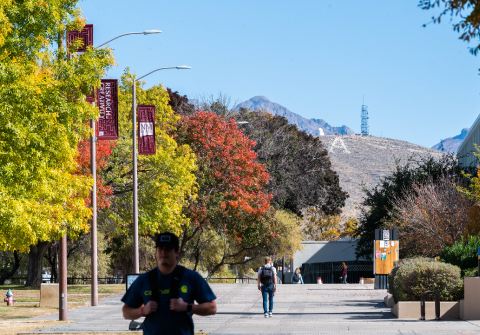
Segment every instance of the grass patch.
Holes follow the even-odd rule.
[[[54,320],[15,320],[1,321],[0,319],[0,334],[5,335],[15,335],[19,333],[37,329],[61,324],[66,322],[62,322]]]

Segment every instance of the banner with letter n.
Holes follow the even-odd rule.
[[[107,140],[118,139],[118,79],[102,79],[100,88],[97,91],[97,104],[100,111],[100,117],[97,122],[96,131],[96,135],[99,140]]]
[[[137,113],[138,119],[138,153],[142,155],[151,155],[156,154],[155,137],[155,105],[138,105]]]
[[[73,41],[79,38],[83,40],[83,47],[75,49],[75,52],[79,55],[83,54],[88,46],[93,46],[93,24],[88,24],[80,31],[67,31],[67,40],[66,38],[67,45],[67,49]],[[92,91],[86,98],[86,102],[95,102],[95,91],[92,86]],[[68,54],[69,59],[71,54]]]

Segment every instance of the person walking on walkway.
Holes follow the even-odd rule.
[[[342,275],[341,279],[343,284],[347,284],[347,266],[344,261],[343,263],[342,261]]]
[[[264,314],[265,318],[272,317],[273,311],[273,295],[276,290],[277,286],[276,273],[276,269],[271,264],[271,258],[266,256],[265,261],[265,265],[259,268],[257,281],[258,285],[258,290],[260,290],[262,294]],[[268,298],[269,302],[268,311],[267,309],[267,296]]]
[[[301,272],[299,268],[297,268],[294,274],[292,274],[291,280],[292,284],[304,284],[303,279],[301,275]]]
[[[142,274],[134,281],[121,300],[124,304],[122,311],[125,319],[135,320],[141,317],[146,317],[143,326],[143,333],[147,335],[174,334],[182,335],[189,334],[194,335],[194,328],[192,314],[204,316],[216,314],[216,296],[203,278],[196,272],[177,265],[177,258],[179,254],[179,242],[178,237],[170,233],[162,233],[157,236],[155,254],[158,266],[149,272]]]

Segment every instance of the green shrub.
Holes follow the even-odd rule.
[[[465,269],[464,272],[464,277],[477,277],[478,275],[478,265],[477,267],[469,269]]]
[[[465,276],[465,270],[475,268],[473,267],[478,267],[478,256],[477,258],[478,247],[480,247],[480,236],[468,236],[468,239],[461,238],[461,241],[457,241],[451,246],[446,246],[440,254],[440,258],[447,263],[449,263],[460,267],[462,277]]]
[[[460,300],[463,296],[463,281],[460,275],[460,268],[450,264],[439,262],[419,260],[405,263],[398,268],[393,279],[393,288],[392,292],[395,302],[402,301],[419,301],[421,294],[427,291],[433,291],[439,294],[441,301],[455,301]],[[434,300],[434,295],[429,295],[426,300]]]
[[[404,265],[410,263],[425,262],[429,262],[434,261],[434,260],[430,258],[420,257],[415,257],[413,258],[401,259],[394,262],[394,267],[391,271],[388,277],[388,292],[393,295],[394,295],[393,291],[394,285],[394,279],[399,268]]]

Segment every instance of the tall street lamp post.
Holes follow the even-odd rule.
[[[92,134],[90,138],[91,166],[92,177],[94,182],[93,184],[91,197],[92,209],[91,241],[91,306],[98,306],[98,278],[97,255],[97,218],[96,175],[96,147],[95,126],[95,120],[91,118],[90,125],[92,130]],[[131,32],[119,35],[108,41],[96,47],[101,47],[118,38],[129,35],[137,34],[141,34],[145,35],[150,34],[157,34],[163,32],[159,30],[148,30],[141,32]],[[65,276],[66,279],[66,266],[64,266]],[[91,104],[95,107],[95,101]],[[66,265],[66,260],[64,262]]]
[[[154,70],[143,76],[133,80],[132,83],[132,125],[133,131],[132,135],[133,143],[133,208],[134,242],[134,269],[135,273],[139,273],[139,256],[138,233],[138,193],[137,166],[137,152],[136,115],[136,82],[145,77],[157,71],[168,69],[192,69],[188,66],[176,66],[174,67],[165,67]]]

